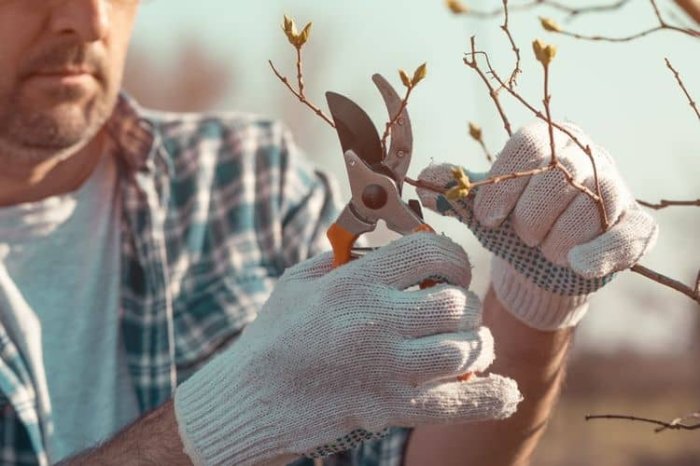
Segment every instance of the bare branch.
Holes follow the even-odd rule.
[[[650,208],[655,210],[659,210],[670,207],[677,206],[696,206],[700,207],[700,199],[694,200],[684,201],[664,200],[662,199],[658,204],[651,203],[641,200],[637,200],[637,203],[645,207]]]
[[[300,81],[300,92],[294,89],[289,82],[288,78],[282,75],[275,67],[271,60],[267,60],[275,74],[290,91],[304,104],[325,121],[332,127],[335,128],[335,124],[333,122],[329,117],[324,114],[322,110],[310,102],[303,94],[303,85]],[[298,65],[298,69],[301,69],[300,65]]]
[[[553,131],[553,127],[551,115],[550,104],[551,97],[548,90],[549,86],[549,64],[543,64],[544,72],[544,91],[543,104],[545,108],[549,137],[551,157],[551,165],[556,166],[558,162],[556,154]]]
[[[555,1],[545,1],[540,3],[548,5],[553,8],[557,9],[568,14],[570,18],[576,16],[583,14],[604,12],[619,9],[631,1],[629,0],[619,0],[619,1],[610,3],[578,8],[568,6]]]
[[[494,157],[485,144],[483,140],[479,140],[481,141],[478,141],[483,151],[486,158],[489,163],[493,163],[494,161]]]
[[[604,415],[586,415],[585,417],[586,421],[598,419],[613,419],[635,421],[654,424],[661,427],[654,430],[657,433],[667,429],[678,430],[691,430],[700,429],[700,423],[692,424],[688,425],[676,420],[670,422],[666,422],[654,419],[625,415],[606,414]]]
[[[520,67],[520,63],[521,59],[520,54],[520,50],[517,46],[511,33],[509,27],[509,15],[508,0],[503,0],[504,23],[501,28],[507,36],[512,48],[516,58],[516,62],[510,76],[508,80],[508,84],[511,88],[517,85],[517,77],[522,71]]]
[[[654,281],[684,294],[696,302],[700,304],[700,292],[699,294],[697,283],[695,289],[693,289],[676,280],[670,278],[636,263],[630,270]]]
[[[520,11],[527,10],[543,6],[547,6],[565,13],[571,18],[584,14],[592,13],[596,13],[618,9],[631,1],[629,0],[620,0],[613,2],[602,4],[583,7],[573,7],[566,5],[554,0],[531,0],[531,1],[509,7],[513,11]],[[475,10],[471,8],[466,8],[458,14],[480,18],[486,18],[499,16],[503,13],[503,9],[499,8],[487,11],[483,10]]]
[[[509,180],[526,177],[530,177],[544,173],[556,169],[551,164],[538,168],[521,172],[515,172],[504,175],[495,176],[477,181],[471,183],[471,188],[476,188],[487,185],[494,185]],[[403,180],[410,185],[438,194],[446,195],[446,191],[445,187],[423,180],[415,180],[407,177]]]
[[[655,0],[650,0],[651,5],[658,22],[657,26],[653,27],[631,35],[620,37],[612,37],[597,35],[587,35],[564,30],[551,31],[560,34],[582,40],[613,42],[629,42],[662,30],[668,30],[678,32],[700,40],[700,31],[689,28],[684,28],[672,25],[663,19],[661,13]]]
[[[475,35],[470,38],[472,51],[471,55],[473,59],[469,60],[466,56],[463,60],[466,65],[475,70],[486,86],[489,90],[489,94],[495,105],[503,123],[505,130],[509,137],[512,136],[512,128],[510,123],[500,102],[498,93],[491,84],[488,78],[478,65],[476,60]],[[504,83],[500,81],[501,87],[506,87]]]
[[[389,135],[394,124],[397,122],[408,103],[408,100],[414,87],[415,86],[408,86],[407,91],[396,114],[386,123],[385,130],[382,137],[381,142],[382,149],[384,154],[386,154],[386,142]]]
[[[686,96],[692,109],[693,109],[699,120],[700,120],[700,111],[696,103],[685,86],[682,80],[678,71],[673,67],[668,58],[665,58],[666,66],[671,70],[675,77],[679,85]]]

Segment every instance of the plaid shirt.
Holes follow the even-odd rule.
[[[122,233],[120,317],[129,367],[142,414],[155,408],[170,398],[175,387],[235,338],[244,326],[253,320],[285,268],[327,248],[324,232],[337,213],[329,178],[311,168],[296,151],[285,129],[275,123],[237,114],[207,116],[145,112],[123,95],[107,127],[119,153]],[[41,406],[29,361],[4,320],[0,318],[0,465],[48,465],[47,441],[52,415]],[[400,464],[408,432],[398,429],[381,441],[368,442],[352,451],[326,458],[324,465],[394,466]],[[314,464],[309,460],[301,460],[295,464]]]

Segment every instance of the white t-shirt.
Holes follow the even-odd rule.
[[[10,307],[22,306],[35,314],[41,325],[41,353],[47,387],[38,387],[40,392],[47,390],[53,416],[53,430],[48,436],[50,461],[56,462],[108,438],[118,430],[138,417],[138,406],[134,389],[127,368],[119,316],[120,250],[120,216],[116,163],[111,155],[104,155],[89,179],[77,191],[36,202],[0,208],[0,243],[9,247],[9,254],[2,262],[25,303],[10,303]],[[34,377],[39,383],[45,378]],[[3,314],[14,309],[2,309]]]

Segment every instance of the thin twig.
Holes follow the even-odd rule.
[[[685,423],[686,420],[693,419],[700,419],[700,412],[696,412],[684,416],[676,418],[669,422],[670,426],[665,426],[659,427],[655,429],[655,433],[659,433],[665,430],[670,429],[677,428],[675,426],[680,425],[684,425],[690,427],[694,426]],[[693,427],[696,428],[698,427]]]
[[[335,128],[335,124],[329,117],[324,114],[322,110],[313,104],[301,93],[293,88],[289,82],[288,78],[282,75],[278,71],[275,67],[271,60],[268,61],[272,69],[275,74],[282,82],[299,100],[325,121],[332,127]]]
[[[471,36],[472,59],[471,61],[465,57],[463,60],[465,64],[475,70],[489,90],[489,94],[495,105],[503,123],[505,130],[509,137],[512,136],[512,128],[510,123],[500,102],[498,93],[491,84],[488,78],[483,71],[480,69],[476,60],[475,41],[475,36]],[[502,87],[506,87],[504,83],[500,82]]]
[[[679,85],[686,96],[688,100],[691,107],[700,121],[700,111],[696,103],[685,86],[678,71],[673,67],[668,58],[665,58],[666,66],[671,70],[675,77]]]
[[[694,200],[683,201],[671,200],[665,200],[661,199],[658,203],[651,203],[641,200],[637,200],[637,203],[645,207],[656,210],[660,210],[666,208],[676,206],[696,206],[700,207],[700,199]]]
[[[501,182],[513,179],[521,178],[526,177],[530,177],[541,174],[554,169],[554,167],[549,165],[526,171],[510,173],[510,174],[496,176],[488,178],[487,179],[474,182],[473,181],[471,185],[473,189],[481,186],[488,185],[497,184]]]
[[[576,33],[570,31],[562,30],[557,31],[557,33],[582,40],[614,42],[628,42],[648,35],[659,31],[666,30],[676,31],[694,38],[700,38],[700,31],[689,28],[684,28],[672,25],[664,20],[658,7],[656,0],[650,0],[652,8],[659,24],[656,26],[631,35],[620,37],[612,37],[596,35],[588,35]]]
[[[634,421],[649,423],[661,426],[661,428],[654,430],[658,433],[665,429],[680,430],[691,430],[700,429],[700,423],[687,425],[681,422],[675,423],[671,422],[671,423],[653,419],[627,415],[604,414],[606,415],[586,415],[585,417],[586,421],[598,419],[614,419]]]
[[[551,156],[551,165],[556,166],[558,163],[555,147],[551,114],[550,103],[551,97],[548,91],[549,85],[549,68],[548,64],[543,64],[544,72],[544,95],[543,102],[545,110],[549,136]]]
[[[679,281],[670,278],[639,264],[635,264],[630,270],[654,281],[684,294],[693,300],[700,304],[700,295],[696,285],[696,289],[692,289]]]
[[[553,0],[533,0],[522,4],[514,5],[510,7],[512,11],[521,10],[527,10],[542,6],[547,6],[560,11],[567,13],[570,18],[584,14],[591,13],[595,13],[612,10],[620,8],[631,0],[620,0],[610,3],[584,7],[572,7]],[[502,14],[503,10],[502,8],[486,11],[469,8],[461,14],[481,18],[485,18],[498,16]]]
[[[544,173],[556,169],[551,164],[538,168],[520,172],[515,172],[504,175],[494,176],[482,180],[471,182],[471,188],[476,188],[487,185],[494,185],[509,180],[526,177],[530,177]],[[417,180],[407,177],[403,180],[409,185],[429,191],[438,194],[446,195],[446,189],[442,186],[423,180]]]
[[[484,142],[483,139],[481,139],[478,141],[481,147],[488,162],[491,164],[494,162],[494,158],[492,154],[487,147]]]
[[[520,54],[520,50],[517,46],[511,33],[509,27],[509,17],[508,0],[503,0],[504,24],[500,27],[506,34],[511,45],[513,51],[516,57],[516,62],[513,70],[508,80],[508,86],[513,87],[517,85],[517,77],[522,71],[520,67],[521,58]]]
[[[299,90],[299,95],[305,99],[304,89],[303,70],[301,50],[301,47],[296,47],[297,58],[296,62],[297,72],[297,79]]]
[[[583,40],[595,41],[616,42],[628,42],[662,30],[674,30],[696,38],[700,38],[700,32],[690,29],[686,29],[668,25],[664,26],[659,26],[636,33],[628,36],[618,37],[611,37],[596,35],[585,35],[564,30],[557,32],[560,34]]]
[[[412,86],[407,86],[407,91],[396,114],[386,123],[385,130],[382,137],[381,142],[382,149],[384,154],[387,154],[386,143],[387,139],[389,135],[394,124],[398,121],[406,107],[410,96],[412,91],[415,86],[411,85]]]

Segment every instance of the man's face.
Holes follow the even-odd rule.
[[[126,53],[138,5],[138,0],[0,0],[0,162],[14,160],[22,162],[36,163],[83,146],[99,131],[113,109],[121,83]]]

